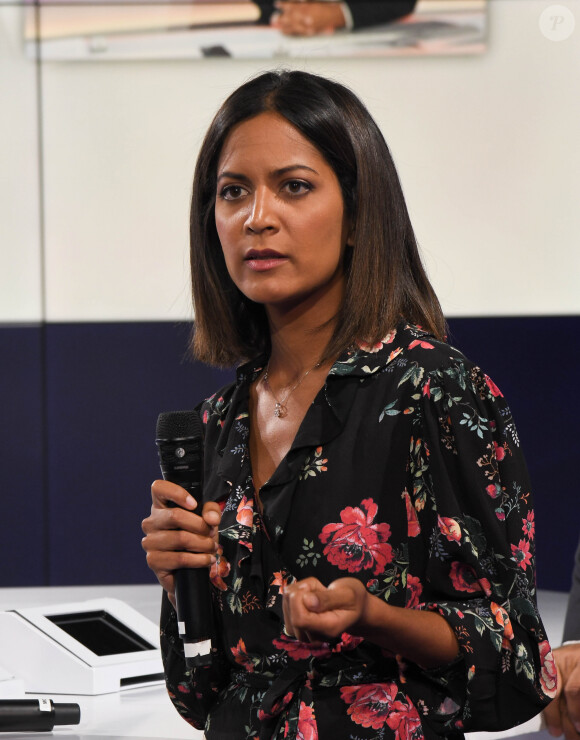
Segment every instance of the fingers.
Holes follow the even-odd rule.
[[[573,668],[569,674],[563,690],[568,717],[570,721],[571,728],[575,734],[574,740],[580,736],[580,652],[578,652],[576,662]]]
[[[175,591],[173,572],[178,569],[208,567],[217,561],[215,555],[218,548],[218,528],[221,517],[221,509],[216,502],[207,502],[199,512],[197,502],[184,488],[168,481],[158,480],[152,484],[152,506],[150,515],[143,520],[142,529],[145,535],[142,540],[142,546],[146,553],[147,563],[171,598]]]
[[[212,538],[193,535],[181,531],[164,533],[155,533],[145,536],[142,541],[142,546],[146,553],[146,561],[148,566],[155,574],[159,582],[173,602],[175,589],[174,572],[179,569],[186,568],[207,568],[216,562],[217,543]],[[192,549],[180,549],[184,547]]]
[[[571,644],[555,648],[554,655],[558,677],[558,693],[556,697],[546,708],[543,714],[549,733],[556,738],[562,735],[568,740],[580,740],[580,644]]]
[[[203,506],[202,513],[202,517],[204,521],[210,529],[209,535],[217,540],[218,526],[221,520],[221,510],[219,504],[216,502],[206,502]]]
[[[543,711],[543,716],[550,735],[557,737],[561,736],[563,733],[560,710],[560,699],[558,695]]]
[[[560,730],[557,736],[563,735],[566,740],[578,740],[580,736],[568,714],[568,708],[562,696],[559,703],[560,713],[559,711],[560,721]],[[552,728],[549,728],[550,734],[554,734]]]
[[[339,579],[326,588],[316,578],[309,578],[288,586],[284,593],[283,606],[286,632],[303,641],[326,640],[338,637],[358,622],[364,610],[367,596],[367,591],[363,584],[356,579],[349,578]]]
[[[158,507],[177,506],[187,510],[193,510],[198,507],[196,500],[191,496],[187,490],[176,484],[166,480],[155,480],[151,487],[153,506]]]
[[[162,578],[166,578],[167,574],[172,574],[175,570],[187,568],[198,568],[209,567],[216,562],[216,557],[214,552],[196,552],[153,550],[149,550],[146,557],[148,566],[155,572],[159,580]]]
[[[185,555],[189,553],[214,554],[217,550],[217,542],[211,537],[203,534],[187,531],[182,529],[174,530],[159,530],[153,531],[145,536],[142,540],[142,547],[147,553],[156,552],[173,553]],[[182,563],[177,556],[175,559],[176,567],[188,567],[186,563]]]
[[[315,578],[308,578],[286,587],[284,591],[283,608],[285,631],[290,635],[301,641],[312,642],[325,637],[317,635],[311,620],[311,607],[318,602],[317,592],[325,587]]]
[[[217,527],[221,518],[221,511],[219,505],[214,502],[209,502],[204,505],[202,511],[198,513],[193,513],[197,508],[197,502],[185,489],[169,481],[157,480],[152,485],[152,506],[150,516],[144,519],[142,523],[143,532],[147,535],[160,530],[173,530],[180,529],[196,533],[205,536],[217,537]]]

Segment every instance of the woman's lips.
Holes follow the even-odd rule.
[[[251,249],[246,255],[244,260],[250,269],[257,272],[268,271],[282,264],[287,261],[287,257],[271,249],[259,250]]]

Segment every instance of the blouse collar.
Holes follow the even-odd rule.
[[[403,321],[379,342],[374,345],[361,343],[355,348],[345,351],[333,364],[317,400],[309,410],[311,424],[301,425],[293,445],[293,450],[315,444],[325,444],[339,434],[347,420],[356,391],[357,384],[338,382],[347,378],[357,378],[361,381],[382,371],[413,342],[429,335],[424,331]],[[238,417],[228,413],[231,407],[242,411],[242,416],[247,415],[247,401],[251,383],[255,381],[266,365],[267,357],[261,356],[238,367],[235,387],[229,399],[219,411],[223,424],[216,448],[221,456],[227,446],[233,424],[237,421]]]
[[[410,324],[402,320],[393,331],[389,332],[381,341],[373,345],[361,341],[354,347],[342,353],[329,370],[328,378],[349,376],[363,378],[373,374],[383,369],[399,355],[411,342],[432,335],[418,327]],[[237,385],[252,384],[267,364],[268,357],[263,355],[241,365],[237,369]]]

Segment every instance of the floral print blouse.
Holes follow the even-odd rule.
[[[464,731],[503,729],[521,723],[539,712],[555,694],[556,670],[535,600],[534,545],[535,522],[528,477],[511,411],[494,382],[455,349],[404,321],[380,343],[347,352],[337,360],[301,425],[290,451],[261,490],[262,514],[255,507],[249,448],[248,388],[266,364],[264,359],[240,367],[236,381],[200,406],[205,429],[205,498],[222,506],[219,558],[210,572],[215,620],[212,666],[189,671],[185,665],[173,608],[164,595],[161,622],[161,642],[169,693],[178,711],[209,740],[242,738],[316,740],[399,740],[461,736]],[[437,611],[451,624],[461,648],[458,659],[431,671],[347,633],[330,643],[302,643],[283,632],[282,591],[285,584],[311,576],[326,584],[346,575],[360,579],[371,593],[399,607]]]

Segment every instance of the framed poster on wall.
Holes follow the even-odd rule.
[[[330,0],[282,0],[278,2],[254,2],[250,0],[208,0],[183,3],[91,2],[41,0],[26,9],[25,28],[26,49],[29,56],[39,55],[43,60],[202,59],[217,57],[240,59],[266,59],[338,57],[378,57],[481,53],[485,48],[486,24],[486,0],[351,0],[347,2]]]

